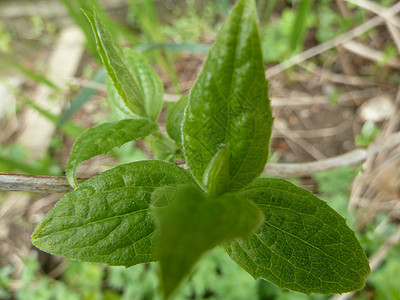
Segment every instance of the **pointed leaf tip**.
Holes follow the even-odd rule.
[[[267,161],[272,124],[273,120],[268,95],[268,83],[265,77],[261,46],[254,6],[254,2],[250,0],[240,0],[234,7],[226,22],[223,26],[204,64],[203,69],[196,82],[190,91],[188,104],[186,108],[182,126],[184,151],[187,163],[197,182],[202,185],[205,172],[216,154],[225,144],[230,143],[228,159],[229,172],[226,182],[226,191],[231,192],[239,191],[256,179],[262,172]]]
[[[261,277],[283,288],[307,294],[313,293],[320,294],[337,294],[359,290],[363,287],[370,272],[369,263],[361,246],[354,233],[346,224],[345,220],[324,202],[308,191],[294,185],[282,179],[262,178],[257,180],[239,195],[253,201],[264,214],[265,219],[259,230],[253,234],[245,241],[236,241],[225,248],[231,258],[254,277]]]
[[[91,128],[80,135],[72,147],[68,160],[66,168],[66,173],[67,179],[71,185],[75,188],[78,186],[76,175],[79,165],[84,161],[101,154],[106,154],[114,148],[119,147],[126,143],[137,139],[146,137],[158,129],[158,125],[155,123],[147,119],[125,119],[120,121],[111,123],[104,123]]]
[[[162,203],[170,203],[169,205],[158,207],[152,206],[156,222],[158,237],[158,256],[160,260],[161,278],[163,293],[165,298],[169,298],[182,281],[189,273],[195,264],[205,252],[222,243],[231,241],[237,238],[245,238],[258,228],[263,219],[263,215],[256,205],[246,199],[243,199],[231,194],[227,194],[215,199],[206,198],[202,191],[198,187],[185,185],[177,187],[176,193],[169,193],[176,198],[172,201],[163,200]],[[159,193],[155,198],[160,199]]]

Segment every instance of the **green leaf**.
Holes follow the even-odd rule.
[[[142,92],[145,108],[147,115],[150,119],[155,121],[157,120],[162,108],[163,96],[164,92],[162,83],[159,77],[155,71],[151,66],[143,55],[139,53],[132,49],[125,49],[124,52],[129,68],[131,72],[138,84]]]
[[[166,129],[169,136],[174,140],[175,140],[178,145],[182,143],[182,132],[181,130],[184,113],[184,111],[188,103],[189,96],[187,95],[183,95],[179,100],[179,101],[174,104],[172,108],[168,113],[166,119]]]
[[[313,4],[313,0],[303,0],[299,2],[298,7],[296,13],[296,17],[292,25],[290,36],[290,45],[291,54],[295,53],[302,45],[303,47],[304,40],[306,36],[307,27],[309,26],[310,14],[311,9]]]
[[[363,147],[366,147],[371,144],[378,135],[379,135],[380,131],[379,129],[374,122],[370,121],[367,121],[363,126],[361,130],[361,133],[356,135],[356,145]]]
[[[106,79],[108,97],[111,105],[111,108],[115,114],[116,118],[120,120],[130,118],[137,118],[137,116],[128,108],[118,92],[109,76],[107,76]]]
[[[151,196],[151,203],[153,207],[162,207],[167,205],[171,203],[176,197],[177,186],[163,186],[154,190]]]
[[[68,180],[72,187],[77,187],[76,174],[80,163],[93,157],[102,154],[106,154],[115,147],[119,147],[128,142],[139,138],[143,138],[149,135],[158,129],[158,125],[155,123],[147,119],[126,119],[112,123],[104,123],[89,129],[79,136],[72,148],[66,167],[66,174]]]
[[[97,49],[108,74],[121,97],[127,106],[136,116],[149,117],[146,112],[143,96],[140,88],[134,77],[132,75],[127,65],[127,62],[119,45],[114,40],[111,34],[104,27],[95,11],[93,15],[87,11],[83,10],[91,25],[96,39]]]
[[[196,187],[190,185],[178,186],[175,194],[170,192],[165,196],[175,196],[174,202],[169,199],[162,200],[158,192],[157,203],[171,203],[165,207],[153,206],[158,235],[158,255],[160,260],[161,276],[164,297],[168,298],[204,253],[219,244],[238,238],[246,238],[260,225],[263,219],[262,213],[252,202],[232,194],[227,194],[215,199],[207,199],[202,191]]]
[[[218,151],[210,162],[208,167],[205,171],[203,178],[203,184],[206,188],[207,193],[209,197],[216,197],[226,192],[227,187],[229,183],[229,152],[230,148],[229,143]]]
[[[218,151],[229,142],[230,146],[229,155],[229,181],[225,190],[233,192],[241,190],[261,174],[267,161],[270,136],[273,121],[268,96],[268,83],[265,77],[256,14],[253,0],[239,0],[222,29],[217,40],[211,49],[202,71],[191,91],[183,122],[183,143],[186,160],[197,182],[201,185],[204,173],[210,162]]]
[[[226,246],[226,250],[232,259],[255,278],[263,278],[275,284],[281,288],[306,293],[331,294],[342,293],[359,290],[363,287],[370,272],[369,264],[364,252],[353,231],[346,225],[346,221],[323,201],[319,199],[310,192],[294,185],[282,179],[258,179],[239,195],[255,202],[264,214],[265,219],[260,229],[245,241],[238,241]]]
[[[121,265],[126,267],[155,260],[154,254],[155,250],[154,223],[149,207],[151,194],[156,188],[167,185],[195,183],[190,174],[184,169],[165,162],[152,160],[153,161],[140,161],[118,166],[102,173],[80,184],[78,188],[59,201],[38,226],[32,236],[32,243],[41,250],[57,255],[88,262],[103,263],[109,265]]]

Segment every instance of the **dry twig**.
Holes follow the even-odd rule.
[[[389,15],[385,13],[385,9],[383,7],[378,4],[368,0],[345,0],[345,1],[353,4],[370,11],[383,18],[386,22],[391,24],[396,27],[400,28],[400,22],[396,19],[395,19],[394,15]]]
[[[353,41],[349,41],[344,43],[343,42],[343,47],[347,50],[353,53],[375,62],[383,62],[385,59],[385,54],[381,51],[376,50],[370,47],[364,45],[360,43]],[[398,69],[400,69],[400,60],[394,57],[393,57],[384,62],[386,63],[385,64],[391,67]]]
[[[66,179],[66,177],[48,176],[27,175],[15,174],[10,174],[0,173],[0,190],[11,191],[36,192],[34,193],[67,193],[73,190]],[[79,179],[81,183],[86,179]]]
[[[351,40],[363,34],[367,31],[383,23],[388,18],[392,17],[400,11],[400,2],[395,4],[391,7],[384,10],[380,15],[373,18],[364,23],[341,35],[331,40],[324,43],[320,44],[301,53],[292,57],[285,61],[267,70],[266,73],[267,79],[291,67],[307,60],[326,51]]]
[[[281,177],[294,176],[299,176],[313,174],[319,172],[335,169],[340,167],[358,164],[365,160],[367,156],[375,154],[394,145],[400,144],[400,131],[388,137],[388,142],[384,144],[380,143],[372,144],[367,150],[361,149],[356,149],[345,154],[324,160],[306,163],[295,163],[291,164],[279,163],[268,163],[265,169],[264,174]],[[11,191],[17,191],[36,192],[41,193],[45,192],[60,193],[66,193],[72,190],[69,186],[65,177],[44,176],[22,175],[0,173],[0,190]],[[82,178],[78,180],[81,182],[87,180]]]

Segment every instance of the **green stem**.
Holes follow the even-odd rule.
[[[175,152],[177,150],[177,146],[174,140],[173,140],[164,134],[159,130],[154,133],[153,134],[154,137],[158,139],[160,139],[158,140],[164,144],[164,145],[170,149]]]

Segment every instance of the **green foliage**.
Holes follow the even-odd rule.
[[[100,300],[105,291],[101,291],[102,278],[104,275],[102,266],[71,261],[66,261],[66,269],[61,278],[57,280],[42,273],[37,258],[31,257],[25,261],[24,268],[18,278],[20,286],[13,298],[1,297],[1,299],[18,299],[35,300],[39,299],[48,300],[76,300],[87,299]]]
[[[302,50],[303,46],[302,45],[306,30],[312,27],[315,21],[314,15],[312,15],[304,19],[299,19],[296,14],[296,12],[285,8],[280,18],[275,23],[266,25],[266,26],[262,32],[262,45],[264,60],[267,62],[279,62]],[[299,36],[295,25],[297,20],[301,20],[302,29],[300,33],[303,32],[303,37]],[[290,47],[291,44],[295,44],[295,48]]]
[[[109,100],[116,119],[121,120],[129,118],[136,118],[136,115],[125,105],[124,101],[118,93],[118,92],[112,81],[108,76],[106,79],[108,97],[108,101]]]
[[[352,230],[348,228],[345,220],[325,203],[309,192],[281,179],[268,179],[264,178],[257,180],[239,195],[249,198],[258,205],[264,214],[265,220],[261,228],[245,241],[238,241],[226,247],[228,254],[241,266],[256,278],[262,277],[284,288],[308,294],[314,293],[329,294],[346,292],[361,289],[370,272],[368,261],[361,246]],[[258,262],[262,260],[266,262],[261,266]]]
[[[313,0],[303,0],[298,2],[299,3],[295,19],[291,30],[290,41],[289,45],[292,50],[292,52],[296,52],[296,48],[297,49],[303,45],[308,24],[309,16],[311,8],[313,4]]]
[[[60,175],[61,171],[59,167],[55,165],[48,153],[44,154],[42,158],[34,160],[30,157],[30,153],[27,149],[20,145],[12,144],[8,146],[4,146],[0,148],[0,169],[4,172],[12,173],[18,170],[26,174],[37,175]]]
[[[315,31],[315,39],[321,43],[328,41],[349,30],[355,25],[364,22],[364,15],[363,10],[354,10],[350,17],[343,17],[338,11],[333,8],[333,4],[334,0],[322,0],[318,1],[306,0],[297,1],[292,1],[293,8],[284,8],[280,17],[264,26],[262,32],[262,41],[264,60],[267,62],[280,62],[304,50],[304,43],[311,30]],[[260,20],[265,23],[269,18],[273,7],[276,1],[268,0],[264,18]],[[391,52],[389,50],[389,58]]]
[[[11,45],[12,39],[10,34],[3,23],[1,21],[0,23],[0,53],[8,53],[12,51],[12,47]]]
[[[333,0],[323,0],[319,1],[316,1],[315,18],[315,23],[316,37],[319,42],[322,43],[332,39],[339,35],[344,33],[352,27],[365,21],[364,19],[363,10],[357,10],[353,11],[350,17],[344,17],[333,8],[331,4],[332,4]],[[348,6],[353,5],[347,2],[347,4]]]
[[[224,242],[230,241],[236,238],[246,238],[259,226],[263,219],[261,211],[250,201],[229,194],[213,199],[207,199],[201,190],[193,186],[182,186],[177,188],[175,195],[167,192],[153,204],[154,215],[158,229],[158,257],[160,261],[162,286],[165,298],[169,297],[203,253]],[[173,196],[173,201],[162,198]]]
[[[231,258],[254,277],[267,279],[280,287],[306,293],[340,293],[362,289],[369,272],[369,265],[361,246],[344,219],[326,204],[311,193],[281,179],[258,178],[263,171],[267,160],[273,119],[268,96],[268,83],[265,77],[254,0],[239,0],[222,29],[185,104],[185,98],[176,104],[166,122],[171,139],[164,135],[153,122],[158,118],[162,99],[162,85],[155,73],[141,55],[131,50],[123,52],[102,24],[97,14],[86,13],[96,39],[98,50],[109,76],[108,91],[123,120],[98,126],[88,130],[79,138],[73,148],[67,168],[68,180],[74,180],[76,169],[81,161],[143,136],[157,159],[172,160],[181,156],[178,150],[182,141],[184,155],[189,171],[161,160],[140,161],[117,166],[82,183],[72,192],[59,201],[38,226],[32,236],[32,244],[47,252],[84,261],[129,267],[136,264],[159,260],[162,294],[168,299],[183,279],[188,276],[204,253],[218,245],[223,245]],[[153,297],[155,292],[148,291],[143,297]],[[148,277],[149,286],[154,283],[154,277]],[[175,294],[181,295],[186,286]]]
[[[56,84],[51,81],[46,77],[38,72],[35,71],[25,67],[23,65],[16,61],[11,58],[9,58],[6,62],[7,65],[19,72],[25,76],[33,80],[37,83],[39,84],[43,84],[47,86],[55,91],[59,91],[59,87]]]
[[[150,119],[156,121],[160,113],[162,108],[163,94],[164,94],[163,85],[160,79],[157,74],[147,61],[144,56],[137,52],[132,49],[126,49],[124,52],[128,65],[131,71],[133,76],[136,80],[143,96],[143,101],[145,106],[145,110]]]
[[[182,287],[176,293],[174,299],[203,299],[207,297],[211,299],[232,299],[236,300],[247,299],[258,299],[257,282],[247,273],[231,260],[221,247],[216,247],[211,251],[204,255],[200,264],[196,266],[191,275],[187,279]],[[138,265],[128,269],[120,267],[114,267],[109,269],[108,283],[113,288],[121,291],[123,300],[138,299],[149,299],[160,300],[158,279],[159,267],[158,262],[145,265]]]
[[[130,71],[125,58],[119,45],[115,41],[110,33],[105,28],[101,22],[96,12],[93,15],[88,12],[84,13],[89,20],[96,38],[97,48],[108,75],[111,79],[118,92],[124,101],[126,105],[136,116],[149,117],[147,114],[142,92],[137,82],[137,78],[134,78]]]
[[[207,193],[210,198],[216,197],[228,191],[230,175],[229,165],[230,167],[229,156],[230,146],[229,142],[219,150],[212,159],[204,173],[203,180],[203,185]]]
[[[168,114],[166,120],[166,129],[168,134],[178,145],[182,145],[182,140],[181,127],[183,119],[184,111],[188,103],[189,97],[189,95],[185,95],[180,98],[178,102],[174,104],[174,105],[168,112]]]
[[[200,6],[198,1],[191,0],[187,0],[184,9],[184,15],[180,16],[171,24],[165,24],[162,29],[165,35],[173,40],[181,43],[184,42],[198,42],[205,36],[212,36],[216,34],[215,29],[213,29],[210,23],[214,21],[217,17],[216,14],[220,11],[225,17],[229,10],[229,4],[225,1],[204,1]],[[208,20],[205,22],[205,17]]]
[[[158,128],[157,124],[147,119],[127,119],[112,123],[105,123],[89,129],[79,136],[72,148],[66,167],[66,174],[68,180],[72,187],[77,187],[76,174],[80,163],[93,157],[102,154],[106,154],[115,147],[119,147],[127,142],[148,136]]]
[[[154,226],[149,207],[151,194],[155,188],[167,185],[194,183],[189,173],[183,169],[169,163],[153,160],[155,161],[144,161],[121,165],[100,174],[80,184],[78,188],[58,202],[56,206],[50,211],[32,234],[32,243],[37,247],[50,253],[84,261],[102,263],[110,265],[122,265],[126,267],[155,260],[154,253]]]
[[[376,126],[374,122],[370,121],[367,121],[363,126],[361,130],[361,133],[356,135],[356,144],[363,147],[366,147],[373,142],[375,138],[379,135],[380,131],[378,127]]]
[[[396,248],[391,250],[389,254],[386,258],[386,261],[383,266],[376,270],[371,277],[369,282],[373,285],[376,291],[375,298],[373,298],[379,300],[390,299],[400,299],[400,291],[398,283],[398,274],[400,274],[400,262],[399,258],[400,250],[398,245]]]
[[[38,112],[42,116],[52,122],[52,123],[57,124],[58,120],[59,120],[58,116],[53,114],[36,103],[31,99],[15,88],[11,86],[8,82],[5,82],[8,88],[13,91],[21,102]],[[72,138],[76,138],[84,131],[81,127],[70,121],[66,121],[59,129],[63,132],[68,136]],[[1,82],[3,80],[0,78]]]
[[[87,47],[94,57],[99,58],[96,49],[96,39],[93,35],[90,25],[87,21],[84,15],[82,14],[81,9],[91,10],[95,7],[106,26],[111,32],[113,37],[122,36],[127,40],[133,43],[137,42],[136,36],[133,36],[131,32],[116,22],[111,19],[101,7],[97,0],[59,0],[64,5],[68,12],[70,17],[83,32],[85,35],[88,44]]]
[[[111,35],[105,28],[101,22],[96,12],[92,15],[86,11],[86,15],[91,24],[96,37],[98,50],[109,77],[127,107],[138,117],[147,117],[156,122],[162,108],[163,92],[163,87],[161,82],[156,73],[143,56],[132,49],[128,49],[123,53],[119,45],[113,39]]]
[[[13,267],[10,265],[8,265],[4,267],[0,267],[0,299],[6,299],[10,297],[10,290],[11,284],[12,278],[11,280],[11,275],[13,271]]]
[[[144,0],[140,1],[134,0],[128,0],[130,7],[130,11],[133,16],[132,18],[144,34],[147,42],[152,43],[164,43],[165,39],[162,28],[159,21],[154,1],[150,0]],[[159,49],[148,55],[154,57],[156,61],[164,72],[169,75],[173,83],[175,92],[179,94],[181,92],[179,86],[178,78],[173,63],[173,58],[170,53],[170,52],[164,49]]]
[[[263,170],[268,156],[268,148],[273,118],[271,114],[270,103],[268,96],[268,83],[265,78],[254,4],[250,1],[239,1],[229,16],[210,52],[202,71],[190,92],[188,104],[182,125],[183,143],[186,161],[198,183],[202,184],[205,171],[220,148],[227,145],[229,158],[229,177],[227,181],[226,191],[238,191],[246,186],[259,176]]]
[[[330,197],[334,195],[339,195],[337,194],[343,195],[347,197],[350,191],[352,181],[358,172],[357,168],[347,167],[343,167],[337,169],[318,173],[313,176],[318,182],[318,189],[320,194]]]
[[[378,66],[385,66],[388,62],[389,61],[397,56],[397,49],[395,45],[388,43],[385,46],[384,54],[382,58],[377,63]]]

